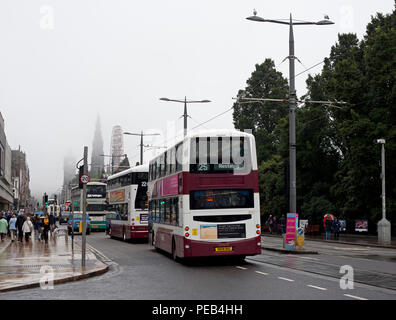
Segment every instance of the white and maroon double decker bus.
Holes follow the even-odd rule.
[[[148,190],[149,204],[150,242],[155,247],[171,253],[174,259],[181,258],[231,255],[243,259],[248,255],[261,254],[259,190],[255,140],[253,135],[235,130],[205,130],[195,134],[188,135],[181,141],[150,161]]]
[[[108,177],[107,182],[107,198],[111,211],[117,212],[109,219],[106,233],[112,237],[120,238],[124,240],[142,238],[148,238],[148,211],[147,191],[148,169],[148,165],[141,165],[123,171]]]

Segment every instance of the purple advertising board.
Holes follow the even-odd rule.
[[[287,214],[286,227],[285,244],[285,248],[288,250],[294,250],[295,246],[295,240],[296,222],[297,218],[296,217],[296,213],[289,213]]]

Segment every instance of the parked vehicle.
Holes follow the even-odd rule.
[[[73,225],[74,233],[79,233],[79,229],[81,222],[82,224],[83,216],[82,218],[83,213],[81,212],[74,212],[72,217],[71,215],[68,222],[68,234],[71,235],[72,231],[72,219],[73,221]],[[89,235],[91,231],[91,227],[90,218],[88,213],[86,213],[86,234]]]

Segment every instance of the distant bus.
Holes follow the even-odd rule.
[[[150,161],[148,190],[149,202],[149,220],[152,225],[149,242],[155,247],[171,253],[174,259],[191,257],[232,256],[242,260],[248,255],[256,255],[261,253],[259,189],[255,140],[254,135],[234,130],[205,130],[195,134],[187,135],[184,139]]]
[[[109,202],[110,210],[118,213],[110,219],[107,233],[112,237],[120,238],[124,240],[140,238],[148,238],[148,211],[147,191],[148,169],[148,165],[141,165],[123,171],[108,177],[107,184],[107,197]]]
[[[52,214],[54,215],[56,219],[59,219],[59,216],[61,212],[61,209],[59,205],[55,204],[55,199],[48,199],[48,204],[46,208],[46,211],[49,215]]]
[[[88,182],[87,185],[86,204],[87,202],[86,210],[89,214],[90,218],[90,227],[92,231],[98,230],[105,231],[106,227],[106,213],[108,212],[107,208],[106,197],[106,183],[96,182]],[[78,187],[74,187],[71,192],[71,199],[73,206],[75,212],[79,211],[83,211],[82,201],[83,203],[83,190]]]

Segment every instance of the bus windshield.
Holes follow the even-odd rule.
[[[87,185],[87,199],[92,198],[105,198],[106,196],[106,186],[104,185]]]
[[[197,137],[191,139],[190,162],[190,173],[206,174],[215,173],[249,173],[251,170],[251,166],[249,139],[245,137],[238,137]]]
[[[148,176],[148,172],[140,172],[135,175],[134,174],[134,179],[133,184],[138,184],[138,188],[135,201],[135,208],[138,209],[142,209],[144,210],[148,208],[147,184]]]

